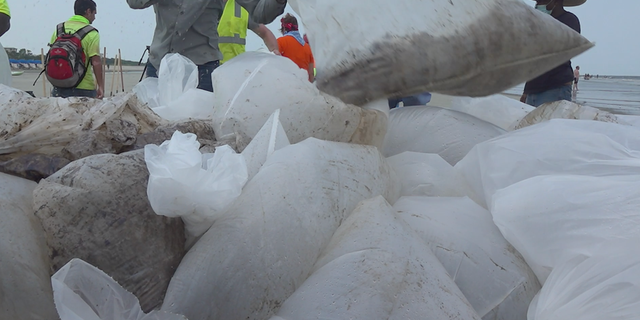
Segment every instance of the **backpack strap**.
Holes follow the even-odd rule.
[[[89,34],[90,32],[94,31],[98,32],[98,30],[92,26],[91,25],[87,25],[77,31],[76,31],[74,35],[80,38],[80,40],[83,40],[85,36]]]
[[[64,24],[65,23],[61,23],[57,25],[57,36],[62,36],[60,35],[66,34]]]

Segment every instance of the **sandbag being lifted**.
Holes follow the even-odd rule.
[[[483,96],[498,93],[518,84],[530,80],[592,47],[591,43],[573,30],[548,15],[542,14],[520,0],[402,0],[398,1],[290,0],[292,7],[300,15],[308,33],[318,68],[317,85],[320,90],[338,97],[348,103],[359,105],[383,97],[404,96],[425,91],[467,96]]]

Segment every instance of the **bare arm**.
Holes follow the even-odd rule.
[[[314,72],[314,67],[313,63],[309,63],[307,71],[308,71],[309,81],[313,83],[315,79]]]
[[[259,24],[257,28],[252,29],[253,32],[257,34],[261,38],[262,38],[269,51],[275,53],[276,55],[280,55],[278,43],[276,38],[274,34],[263,24]]]
[[[0,13],[0,36],[4,35],[10,28],[10,17],[7,15],[3,13]]]
[[[272,22],[277,17],[283,13],[287,3],[287,0],[235,0],[249,12],[251,17],[258,23],[267,24]],[[132,1],[134,0],[127,0]]]
[[[104,96],[104,83],[103,68],[100,56],[95,56],[91,57],[91,62],[92,66],[98,86],[97,93],[97,99],[102,99]]]
[[[157,0],[127,0],[128,5],[133,9],[143,9],[151,6],[157,3],[159,1]]]

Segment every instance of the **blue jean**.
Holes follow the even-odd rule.
[[[216,68],[220,66],[219,61],[212,61],[206,63],[202,65],[198,65],[199,81],[198,88],[206,91],[213,92],[213,89],[211,75]],[[156,68],[148,61],[146,67],[147,67],[146,76],[156,78],[158,77],[158,73]]]
[[[572,101],[572,85],[566,85],[561,87],[545,91],[545,92],[534,94],[527,94],[526,103],[532,106],[537,107],[545,103],[563,100]]]
[[[432,95],[426,92],[419,94],[405,97],[401,98],[395,98],[389,99],[389,108],[392,109],[396,108],[401,101],[404,106],[414,106],[425,105],[430,102]]]
[[[89,90],[73,88],[63,88],[53,87],[51,94],[52,97],[59,97],[63,98],[74,97],[84,97],[97,98],[97,90]]]

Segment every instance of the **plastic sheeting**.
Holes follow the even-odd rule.
[[[266,319],[275,313],[281,305],[302,283],[311,273],[316,260],[340,224],[354,209],[360,201],[383,194],[391,203],[397,199],[399,186],[395,175],[375,147],[332,142],[310,138],[300,143],[282,148],[271,155],[258,173],[245,187],[241,195],[188,252],[173,278],[166,295],[162,310],[183,314],[190,319],[212,320],[217,319]]]
[[[345,102],[360,105],[379,98],[405,96],[422,92],[431,92],[467,96],[484,96],[501,92],[536,77],[594,46],[588,40],[552,17],[535,10],[532,6],[519,0],[476,0],[459,3],[449,0],[395,1],[291,0],[290,4],[299,15],[309,36],[318,70],[317,85],[323,91],[340,98]]]
[[[411,152],[405,152],[400,154],[387,158],[387,162],[397,174],[402,186],[400,196],[461,196],[465,194],[459,189],[453,167],[437,154],[431,154]]]
[[[23,319],[44,320],[55,319],[56,313],[52,299],[53,295],[51,285],[49,281],[49,264],[43,230],[39,220],[33,214],[33,191],[38,184],[24,179],[0,173],[0,315],[0,319]]]
[[[569,174],[593,176],[606,176],[640,174],[640,131],[637,127],[593,121],[561,120],[556,119],[518,130],[477,145],[467,156],[454,167],[468,196],[487,209],[491,202],[491,198],[496,191],[528,178],[539,175],[562,174]]]
[[[509,242],[521,253],[543,284],[555,266],[577,255],[591,256],[599,245],[610,240],[620,239],[640,241],[640,183],[640,175],[624,175],[613,177],[600,177],[557,175],[553,176],[540,176],[525,180],[497,192],[494,197],[492,211],[495,223]]]
[[[247,147],[243,150],[242,155],[245,159],[247,165],[248,177],[249,180],[253,178],[259,171],[262,166],[271,155],[276,151],[290,145],[288,138],[279,120],[280,114],[279,108],[269,119]]]
[[[501,135],[506,132],[491,124],[464,113],[435,107],[406,107],[395,109],[390,112],[388,131],[383,144],[382,153],[388,157],[407,151],[438,154],[451,165],[455,165],[459,161],[477,144]]]
[[[525,319],[530,302],[541,287],[535,275],[518,252],[507,242],[493,222],[491,214],[468,198],[402,197],[394,206],[400,217],[428,243],[431,249],[460,289],[483,320],[502,320]]]
[[[152,207],[156,214],[169,217],[181,217],[184,222],[189,237],[198,237],[208,230],[215,219],[225,209],[239,196],[248,178],[247,168],[244,156],[237,154],[228,146],[217,147],[215,154],[203,154],[199,151],[200,145],[195,134],[186,134],[176,131],[170,140],[163,143],[159,146],[153,145],[145,145],[145,160],[150,174],[147,190],[147,194]]]
[[[381,196],[362,202],[337,230],[315,265],[313,273],[283,305],[272,320],[331,319],[403,320],[408,319],[458,319],[463,320],[480,319],[467,300],[428,247],[396,214],[394,210]]]
[[[187,320],[185,317],[160,311],[153,311],[146,315],[140,307],[138,299],[119,285],[116,281],[97,268],[79,259],[73,259],[51,277],[51,283],[54,289],[54,299],[61,320],[111,320],[115,319],[122,320]]]
[[[386,133],[387,115],[375,110],[369,110],[346,104],[334,97],[320,93],[314,85],[309,83],[307,74],[286,58],[269,54],[247,52],[222,65],[212,75],[214,90],[214,129],[219,140],[231,139],[237,142],[238,150],[242,151],[277,109],[281,110],[280,121],[291,143],[296,143],[311,137],[331,141],[372,145],[380,147]]]

